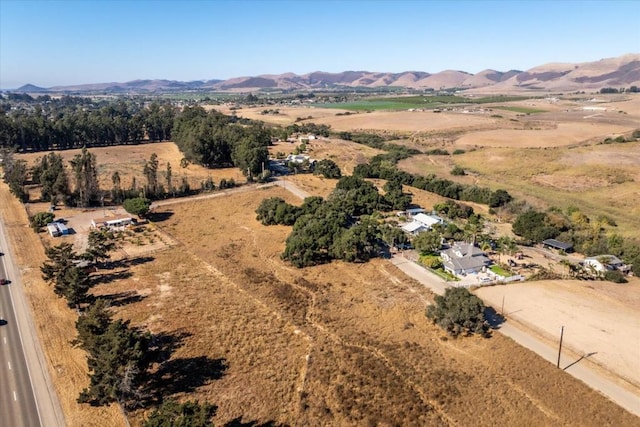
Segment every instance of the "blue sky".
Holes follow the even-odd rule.
[[[176,80],[223,79],[242,76],[291,72],[302,74],[314,71],[336,72],[354,70],[389,72],[418,71],[437,72],[452,68],[474,73],[489,68],[504,71],[511,69],[523,70],[551,62],[584,62],[631,53],[640,53],[640,1],[389,1],[208,1],[204,0],[166,1],[58,1],[0,0],[0,88],[7,89],[30,83],[45,87],[64,85],[162,78]]]

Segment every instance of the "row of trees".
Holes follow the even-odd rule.
[[[447,179],[440,178],[433,174],[422,176],[412,174],[399,170],[396,166],[397,161],[415,154],[412,150],[394,148],[387,153],[374,156],[369,163],[359,164],[354,170],[353,175],[365,178],[379,178],[424,190],[455,200],[469,201],[488,205],[494,209],[509,203],[512,199],[511,195],[505,190],[501,189],[494,191],[490,189],[466,184],[457,183]]]
[[[3,146],[16,148],[19,152],[32,151],[42,151],[126,144],[147,141],[158,141],[169,140],[177,112],[175,108],[169,104],[151,103],[147,108],[141,103],[118,101],[100,107],[84,103],[71,105],[42,103],[28,109],[12,108],[10,112],[0,108],[0,140]]]
[[[5,173],[4,178],[14,195],[24,202],[29,201],[29,195],[26,189],[28,183],[40,185],[42,201],[46,201],[54,205],[61,202],[67,205],[80,207],[97,206],[105,203],[105,199],[114,204],[122,203],[125,199],[141,197],[152,199],[160,199],[171,196],[182,196],[191,194],[191,188],[185,176],[176,183],[171,165],[168,161],[165,169],[161,172],[158,157],[154,152],[144,165],[142,172],[146,181],[139,185],[134,176],[128,188],[123,187],[120,172],[116,171],[111,175],[112,185],[111,191],[102,190],[99,185],[97,157],[84,147],[81,152],[70,160],[67,167],[61,155],[53,152],[47,154],[36,160],[33,168],[28,168],[25,161],[19,160],[15,161],[11,150],[3,150],[1,154],[4,160],[3,164]],[[235,182],[227,183],[220,182],[221,187],[235,187]],[[212,190],[216,186],[210,181],[208,189]]]
[[[79,314],[76,324],[77,336],[72,344],[86,351],[89,370],[89,385],[78,395],[78,402],[96,405],[107,405],[115,402],[128,409],[151,401],[153,383],[150,379],[151,368],[156,363],[163,352],[154,338],[148,331],[131,325],[128,320],[114,319],[107,299],[93,297],[89,292],[96,282],[92,276],[89,266],[102,267],[110,258],[110,253],[116,246],[114,235],[106,231],[90,231],[87,251],[81,255],[75,252],[72,245],[68,243],[46,248],[47,261],[41,267],[43,278],[52,285],[57,296],[65,298],[68,306],[77,310]],[[189,401],[182,403],[170,399],[164,402],[150,414],[144,425],[148,427],[170,426],[211,426],[216,407],[209,404]]]
[[[72,343],[87,352],[87,361],[90,373],[90,385],[79,394],[78,402],[102,405],[117,402],[126,406],[138,399],[142,387],[144,374],[151,361],[147,353],[150,341],[150,334],[139,329],[130,327],[129,321],[114,320],[105,299],[95,299],[89,292],[94,285],[89,268],[109,259],[109,254],[115,247],[114,235],[105,231],[90,231],[88,249],[84,254],[77,254],[69,242],[46,248],[47,261],[41,266],[42,278],[51,284],[56,295],[65,298],[68,306],[77,310],[80,315],[76,321],[77,337]]]
[[[114,235],[108,231],[98,230],[93,230],[89,233],[87,250],[82,254],[75,253],[71,243],[65,243],[52,247],[48,247],[44,250],[48,260],[41,266],[42,278],[52,285],[57,296],[65,298],[69,307],[81,310],[83,305],[93,302],[89,292],[93,285],[88,268],[89,265],[99,265],[108,259],[110,253],[115,247]]]

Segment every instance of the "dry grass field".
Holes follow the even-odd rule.
[[[182,374],[188,369],[192,374],[181,381],[169,381],[167,393],[210,400],[219,406],[216,419],[219,424],[241,417],[243,422],[273,422],[291,425],[456,425],[517,424],[525,418],[533,425],[631,425],[636,419],[576,380],[500,335],[487,339],[445,340],[442,332],[425,319],[424,309],[432,294],[381,259],[358,265],[338,263],[299,270],[288,266],[279,259],[289,227],[264,227],[255,220],[254,211],[262,198],[276,196],[296,202],[283,188],[274,188],[232,195],[223,204],[213,200],[173,205],[158,227],[178,242],[178,246],[153,254],[154,261],[131,266],[133,277],[101,286],[96,292],[104,295],[136,292],[141,300],[118,308],[118,314],[157,333],[183,336],[182,346],[172,355],[172,362]],[[142,414],[138,413],[132,425],[138,425]]]
[[[541,207],[556,206],[563,208],[577,206],[591,217],[603,214],[615,219],[619,232],[626,235],[639,237],[637,233],[640,227],[640,142],[579,147],[570,150],[558,148],[540,149],[495,148],[471,151],[454,157],[430,156],[416,156],[400,162],[400,167],[409,172],[420,174],[434,173],[455,181],[494,188],[504,188],[519,199],[526,200]],[[449,173],[455,164],[468,171],[468,176],[454,177]]]
[[[544,148],[568,146],[581,144],[592,139],[597,143],[608,137],[614,137],[629,131],[628,127],[606,124],[570,122],[568,123],[558,123],[555,127],[544,129],[502,129],[467,133],[456,141],[456,147],[469,149],[474,147],[493,148],[500,148],[505,147],[522,149],[527,148]]]
[[[171,163],[174,186],[179,184],[184,176],[192,188],[200,188],[200,183],[211,176],[216,184],[222,179],[228,179],[232,178],[237,182],[245,182],[246,180],[237,168],[225,169],[207,169],[198,165],[190,164],[185,168],[180,168],[180,162],[183,156],[175,144],[171,142],[156,143],[122,146],[116,146],[92,148],[88,150],[96,156],[96,161],[98,166],[99,180],[101,188],[108,189],[112,188],[112,176],[115,171],[119,172],[123,188],[128,188],[134,176],[139,186],[145,183],[143,172],[144,165],[154,152],[158,156],[159,168],[159,182],[166,186],[164,176],[168,163]],[[40,153],[19,154],[15,158],[25,160],[30,164],[47,153],[39,152]],[[55,152],[62,156],[65,161],[70,160],[82,151],[78,149]]]

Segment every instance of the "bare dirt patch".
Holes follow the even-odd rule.
[[[640,328],[640,280],[636,279],[627,284],[615,284],[610,282],[590,281],[547,281],[520,283],[478,289],[476,293],[494,306],[499,306],[503,297],[505,301],[505,312],[509,318],[525,323],[542,333],[547,338],[557,341],[561,325],[565,327],[564,344],[579,354],[595,353],[588,359],[602,366],[640,388],[640,371],[637,364],[640,359],[640,338],[637,332]]]

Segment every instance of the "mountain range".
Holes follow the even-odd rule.
[[[16,89],[15,92],[44,93],[50,92],[54,93],[67,92],[145,93],[200,90],[236,92],[248,92],[268,89],[296,91],[315,90],[329,90],[355,88],[369,88],[402,87],[416,89],[446,89],[455,88],[478,92],[550,91],[597,90],[604,87],[619,87],[640,86],[640,54],[628,54],[623,56],[582,63],[552,63],[538,66],[525,71],[511,70],[504,72],[488,69],[475,74],[454,70],[446,70],[434,74],[420,71],[410,71],[398,73],[371,72],[365,71],[347,71],[338,73],[316,72],[300,75],[292,73],[231,78],[226,80],[208,80],[187,82],[167,80],[136,80],[124,83],[109,83],[89,84],[43,88],[29,84]]]

